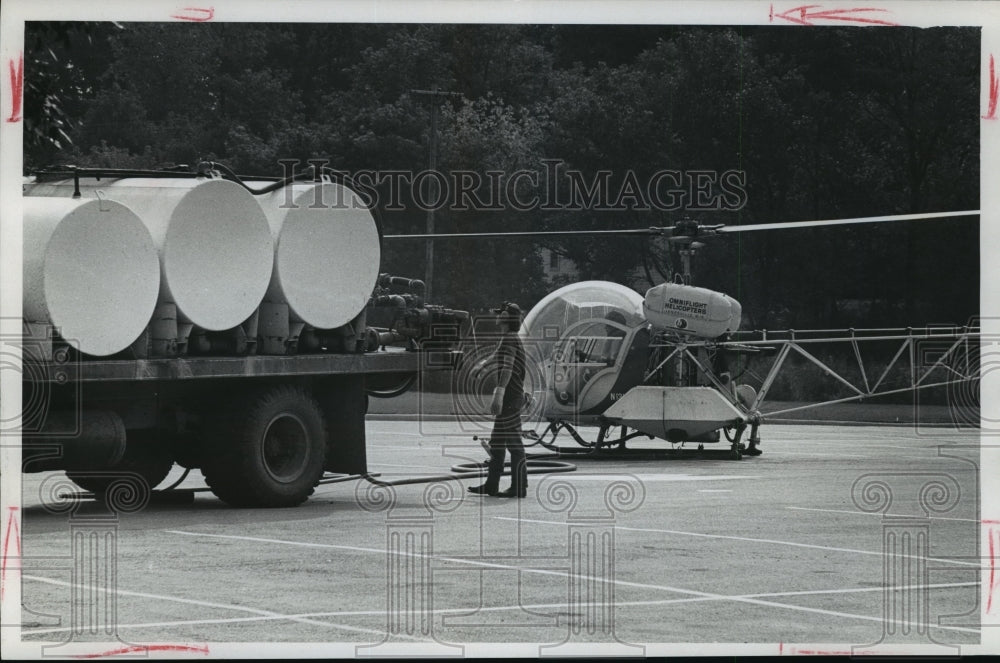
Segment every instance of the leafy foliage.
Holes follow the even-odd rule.
[[[424,171],[434,154],[438,171],[474,179],[465,197],[501,201],[484,209],[455,200],[433,213],[437,232],[638,228],[670,224],[685,216],[709,223],[739,224],[978,208],[979,166],[979,33],[967,28],[815,28],[807,31],[759,27],[515,25],[28,23],[26,44],[25,161],[29,169],[55,162],[112,167],[158,167],[215,158],[246,174],[281,175],[279,160],[321,158],[346,171]],[[965,321],[978,310],[978,227],[964,220],[739,235],[711,244],[695,261],[696,283],[731,293],[743,302],[749,327],[873,326]],[[665,247],[647,240],[575,238],[556,241],[435,241],[435,297],[445,304],[477,311],[505,297],[529,306],[557,283],[544,275],[541,245],[576,263],[581,278],[610,279],[641,289],[673,275]],[[648,181],[663,170],[745,173],[745,204],[734,210],[696,209],[688,186],[681,210],[649,208]],[[405,187],[394,206],[385,181],[376,184],[387,233],[423,231],[430,215]],[[513,206],[510,199],[548,201],[553,194],[552,162],[562,197],[571,172],[584,190],[607,177],[603,204]],[[425,243],[386,243],[382,269],[412,276],[423,275]],[[506,186],[516,172],[536,174]]]

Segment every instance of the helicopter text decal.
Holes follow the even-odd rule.
[[[709,305],[705,302],[701,302],[679,299],[670,297],[664,304],[664,312],[671,311],[669,312],[691,314],[697,316],[707,316],[708,312],[707,309]]]

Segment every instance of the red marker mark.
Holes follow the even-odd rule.
[[[214,7],[205,8],[187,7],[177,13],[171,15],[171,17],[180,20],[199,22],[204,22],[212,20],[214,16]]]
[[[989,77],[990,75],[988,109],[987,114],[982,116],[983,119],[990,120],[997,120],[998,93],[1000,95],[1000,78],[996,75],[994,57],[991,53],[989,63]]]
[[[824,656],[841,656],[845,657],[864,656],[903,656],[907,655],[904,651],[894,652],[885,652],[877,650],[866,650],[858,649],[849,651],[845,650],[825,650],[805,649],[791,646],[786,650],[781,646],[779,651],[784,654],[793,655]]]
[[[887,12],[885,9],[869,7],[822,10],[821,5],[803,5],[775,15],[772,3],[770,10],[769,19],[772,23],[775,17],[783,19],[796,24],[810,26],[815,25],[814,21],[820,20],[837,21],[856,23],[893,26],[899,25],[898,23],[862,15],[877,12]]]
[[[986,605],[986,613],[991,614],[994,593],[997,589],[996,570],[996,549],[994,543],[995,538],[1000,538],[1000,531],[990,528],[989,535],[989,563],[990,567],[989,578],[989,586]]]
[[[88,659],[140,653],[142,654],[150,652],[176,652],[195,653],[205,655],[210,653],[206,645],[197,646],[179,645],[135,645],[97,653],[75,655],[74,658]]]
[[[23,54],[21,54],[16,69],[13,59],[9,60],[9,69],[12,103],[12,109],[11,116],[5,121],[13,123],[20,122],[21,118],[23,83]]]
[[[7,523],[7,527],[3,545],[2,558],[0,561],[0,599],[5,592],[7,567],[8,563],[12,532],[14,532],[14,537],[13,541],[16,552],[16,557],[19,561],[21,557],[21,539],[15,513],[18,507],[13,506],[9,507],[10,512]]]

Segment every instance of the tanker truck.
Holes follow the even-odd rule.
[[[381,224],[349,179],[332,171],[317,168],[280,178],[243,178],[217,163],[202,163],[196,169],[142,170],[62,168],[27,177],[23,188],[24,286],[22,324],[22,471],[63,470],[81,489],[101,495],[126,478],[149,490],[162,482],[175,464],[200,471],[213,494],[233,507],[288,507],[304,502],[326,472],[350,475],[366,474],[365,419],[369,395],[394,395],[410,387],[422,370],[452,370],[461,355],[458,344],[469,314],[424,302],[422,282],[381,273]]]

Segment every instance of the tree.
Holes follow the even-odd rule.
[[[99,56],[111,34],[121,29],[121,25],[113,23],[68,22],[28,22],[25,31],[24,143],[24,163],[26,168],[35,168],[52,163],[59,152],[68,149],[73,143],[73,135],[79,127],[82,109],[95,92],[97,79],[105,60]]]
[[[341,170],[419,173],[428,167],[432,110],[437,113],[438,169],[447,176],[479,176],[477,196],[489,199],[490,173],[501,173],[500,189],[517,172],[535,172],[537,184],[519,180],[521,198],[549,202],[524,209],[502,200],[499,210],[450,205],[436,212],[438,231],[616,229],[671,225],[683,217],[725,225],[977,208],[979,200],[978,31],[964,28],[818,28],[807,31],[771,27],[379,24],[129,24],[29,23],[26,44],[25,161],[29,168],[56,161],[84,165],[153,167],[215,158],[246,174],[281,175],[280,159],[326,158]],[[864,324],[873,318],[839,305],[840,300],[880,300],[886,324],[912,324],[931,319],[960,319],[978,310],[978,231],[974,223],[958,222],[742,234],[712,243],[695,261],[696,283],[736,295],[756,325],[809,327]],[[544,287],[536,246],[545,245],[576,262],[582,278],[608,279],[640,288],[672,276],[662,241],[579,237],[555,242],[437,242],[439,274],[449,271],[435,290],[449,305],[476,308],[508,295],[530,305]],[[652,206],[646,184],[665,168],[688,176],[698,171],[743,173],[746,198],[738,209],[699,209],[688,190],[679,209]],[[387,234],[421,231],[427,218],[413,191],[403,190],[390,207],[387,180],[376,187]],[[423,274],[423,243],[385,242],[384,269],[412,277]],[[415,91],[436,89],[457,95],[433,105]]]

